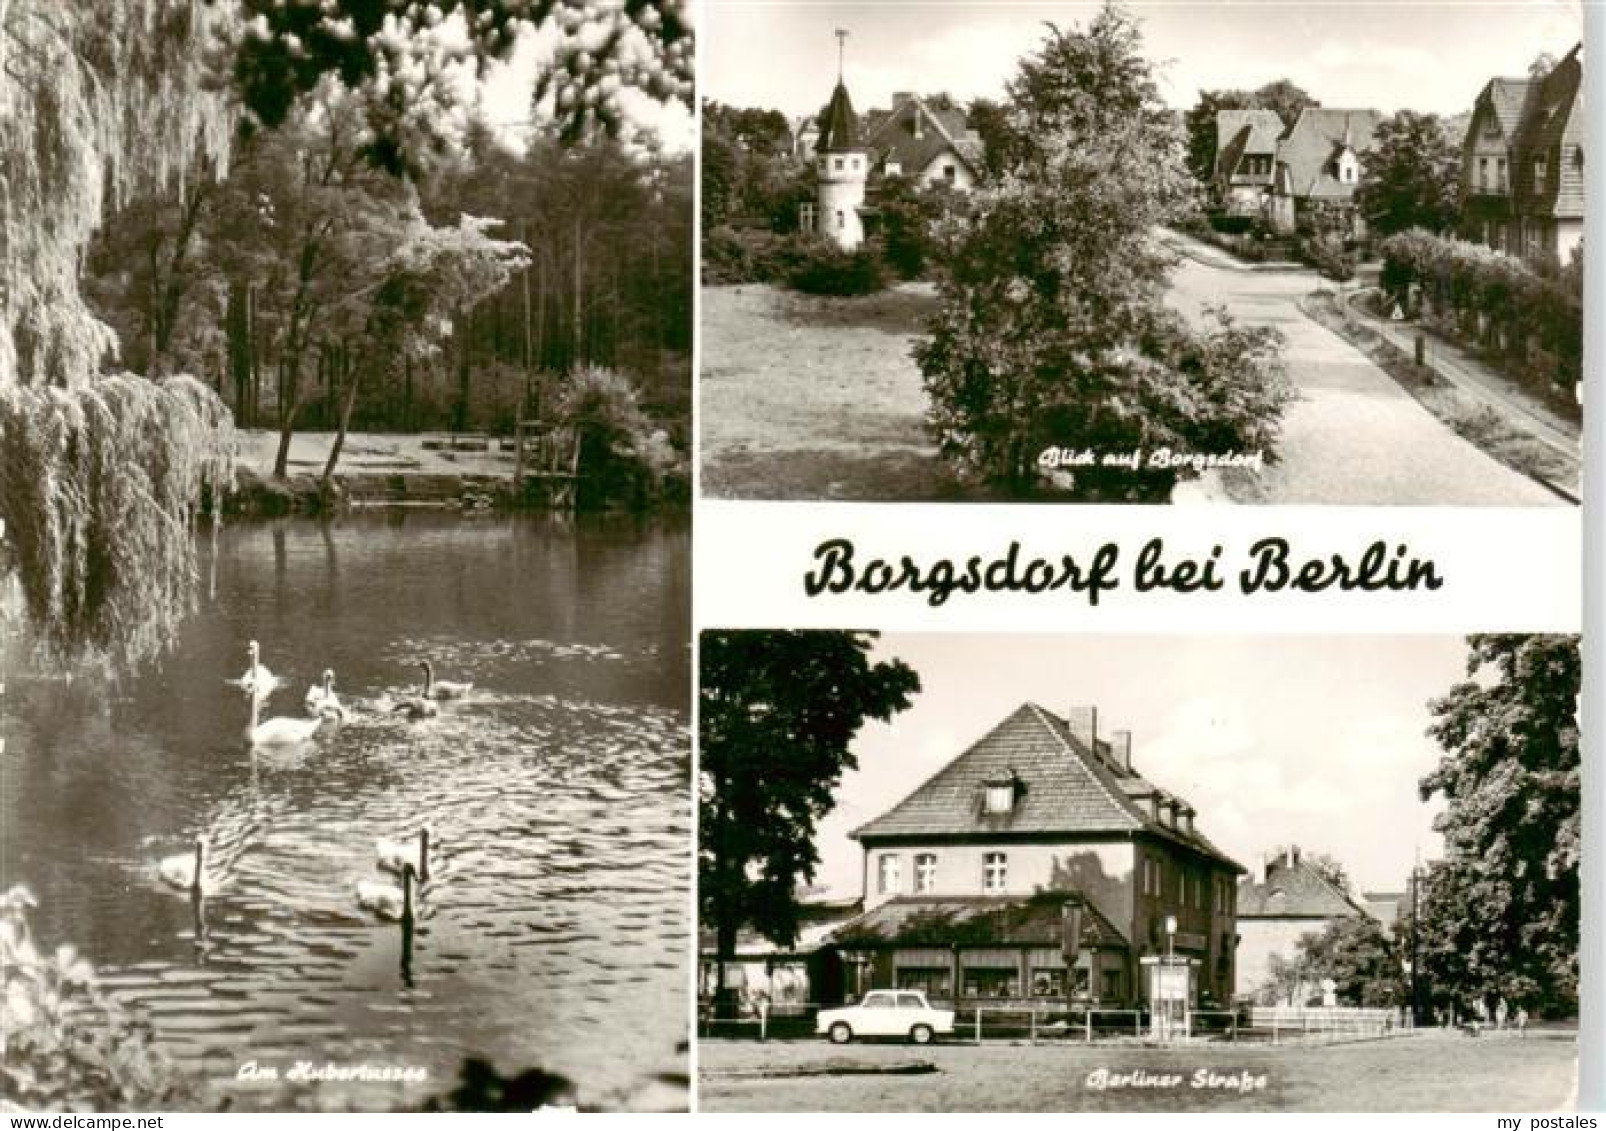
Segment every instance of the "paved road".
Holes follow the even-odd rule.
[[[1287,338],[1285,356],[1290,377],[1302,396],[1286,413],[1279,463],[1258,478],[1263,498],[1252,500],[1278,504],[1561,505],[1562,500],[1531,479],[1502,465],[1451,431],[1360,352],[1298,310],[1297,300],[1316,286],[1310,272],[1244,270],[1209,255],[1210,265],[1186,255],[1173,272],[1170,302],[1190,316],[1208,305],[1222,305],[1244,323],[1276,326]]]

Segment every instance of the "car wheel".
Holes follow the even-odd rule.
[[[829,1040],[835,1044],[848,1044],[852,1038],[852,1032],[850,1026],[844,1022],[836,1022],[829,1028]]]
[[[920,1024],[913,1027],[910,1032],[910,1039],[914,1044],[921,1045],[931,1044],[934,1035],[931,1026]]]

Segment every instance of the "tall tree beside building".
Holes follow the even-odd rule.
[[[1374,146],[1365,163],[1356,198],[1370,228],[1379,235],[1389,235],[1415,227],[1441,233],[1453,227],[1459,218],[1461,190],[1461,153],[1439,116],[1404,110],[1378,124]]]
[[[1067,445],[1107,453],[1166,447],[1190,451],[1272,450],[1282,408],[1292,393],[1281,370],[1275,331],[1239,327],[1219,317],[1197,332],[1163,302],[1169,257],[1152,233],[1190,208],[1193,190],[1184,159],[1181,126],[1161,100],[1133,18],[1110,5],[1083,29],[1051,30],[1039,51],[1023,60],[1008,87],[1008,104],[996,127],[1005,174],[978,187],[963,218],[951,220],[941,237],[940,311],[916,352],[931,402],[928,423],[944,455],[970,473],[1021,494],[1037,484],[1039,454],[1049,447]],[[1096,467],[1077,470],[1071,490],[1082,499],[1168,500],[1177,472]]]
[[[873,634],[852,632],[741,631],[703,633],[699,655],[700,699],[699,903],[702,924],[715,930],[720,961],[734,957],[738,931],[747,926],[781,946],[794,942],[799,926],[798,887],[812,880],[819,857],[814,842],[816,823],[833,808],[833,793],[843,773],[857,766],[850,744],[867,720],[886,721],[907,707],[920,686],[918,675],[900,660],[873,662],[869,655]]]
[[[1431,705],[1436,720],[1429,732],[1445,750],[1437,768],[1420,782],[1424,799],[1442,795],[1447,807],[1434,824],[1445,838],[1446,861],[1431,870],[1425,882],[1418,937],[1424,971],[1436,995],[1489,1000],[1499,997],[1554,1013],[1569,1013],[1577,1007],[1581,845],[1579,732],[1576,711],[1580,682],[1580,652],[1576,636],[1497,635],[1469,638],[1468,679]]]

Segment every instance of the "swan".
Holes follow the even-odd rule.
[[[283,686],[283,682],[260,662],[260,646],[256,640],[251,640],[248,645],[248,664],[244,673],[234,682],[249,694],[259,694],[265,697],[273,691]]]
[[[405,714],[410,721],[417,721],[433,718],[438,715],[439,709],[434,701],[418,696],[411,696],[396,703],[389,708],[392,713]]]
[[[356,884],[356,898],[359,906],[370,911],[382,919],[411,923],[414,917],[413,894],[416,872],[413,864],[409,861],[401,866],[401,887],[382,882],[359,880]]]
[[[170,887],[183,891],[199,891],[205,883],[204,862],[206,838],[198,834],[193,843],[193,852],[175,855],[162,859],[158,865],[158,873],[161,880]]]
[[[323,673],[320,683],[313,684],[307,691],[304,702],[309,712],[314,715],[334,715],[344,720],[344,709],[333,686],[334,674],[333,669],[326,669]]]
[[[383,839],[376,840],[377,865],[382,870],[399,873],[407,865],[416,863],[416,877],[421,885],[430,880],[429,857],[429,848],[432,831],[426,823],[420,830],[416,840],[391,841]]]
[[[260,707],[266,698],[266,693],[259,691],[251,695],[250,721],[245,735],[254,747],[286,746],[300,744],[311,740],[324,722],[324,718],[301,718],[275,717],[259,722]]]
[[[430,660],[420,660],[420,667],[424,670],[425,680],[422,698],[429,700],[447,700],[461,698],[467,695],[473,688],[473,682],[437,681],[434,677],[434,669]]]

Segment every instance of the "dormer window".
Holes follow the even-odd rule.
[[[1016,773],[1012,769],[1008,776],[989,779],[983,782],[983,809],[987,815],[1006,815],[1012,812],[1020,795],[1024,792],[1024,786]]]

